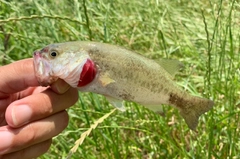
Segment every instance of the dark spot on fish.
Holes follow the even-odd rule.
[[[110,68],[109,64],[106,64],[103,66],[105,70],[109,70]]]
[[[163,91],[164,94],[168,94],[168,92],[169,92],[167,88],[164,88]],[[163,87],[162,85],[161,88]]]
[[[94,54],[99,54],[100,52],[100,50],[98,48],[94,47],[95,48],[90,48],[88,51],[88,52],[90,56]]]
[[[129,101],[133,99],[133,95],[132,97],[130,94],[123,94],[125,93],[121,94],[118,96],[124,100],[128,100]]]
[[[186,108],[189,104],[189,102],[181,97],[180,98],[177,94],[171,93],[170,92],[169,99],[169,103],[176,106],[177,107],[181,108],[182,109]]]
[[[133,96],[125,90],[123,90],[123,93],[120,93],[119,96],[121,98],[124,100],[130,101],[134,99],[134,96]]]

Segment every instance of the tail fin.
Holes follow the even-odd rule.
[[[213,101],[208,99],[192,96],[191,96],[189,100],[187,102],[185,106],[180,109],[180,113],[185,120],[185,121],[190,129],[195,130],[198,124],[198,120],[201,115],[208,111],[213,107],[214,103]]]

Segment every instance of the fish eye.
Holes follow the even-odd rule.
[[[50,54],[52,58],[53,56],[53,58],[57,56],[59,54],[55,51],[51,51]]]

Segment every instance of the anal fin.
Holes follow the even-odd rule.
[[[145,105],[145,107],[161,115],[164,115],[163,106],[161,105]]]

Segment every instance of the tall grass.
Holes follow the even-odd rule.
[[[176,76],[176,82],[185,89],[192,94],[212,99],[216,102],[214,109],[201,117],[197,132],[190,131],[176,110],[168,106],[164,106],[165,116],[160,116],[135,103],[126,103],[127,111],[123,113],[116,111],[99,124],[85,139],[76,152],[72,154],[72,158],[209,158],[240,158],[240,134],[239,130],[240,124],[239,118],[240,112],[240,87],[239,83],[240,71],[239,55],[240,41],[239,28],[240,6],[239,2],[234,0],[226,1],[219,0],[207,1],[182,0],[174,1],[144,0],[140,1],[134,0],[130,1],[124,0],[120,1],[102,0],[81,1],[75,0],[66,1],[48,0],[38,0],[10,1],[0,0],[0,64],[4,65],[20,59],[31,57],[33,51],[51,43],[78,40],[90,40],[110,43],[126,47],[155,60],[161,57],[180,59],[185,65],[185,69]],[[67,129],[53,140],[53,144],[49,152],[39,158],[66,158],[76,140],[104,115],[110,112],[113,108],[102,96],[90,93],[80,93],[78,103],[68,110],[70,117],[70,122]]]

